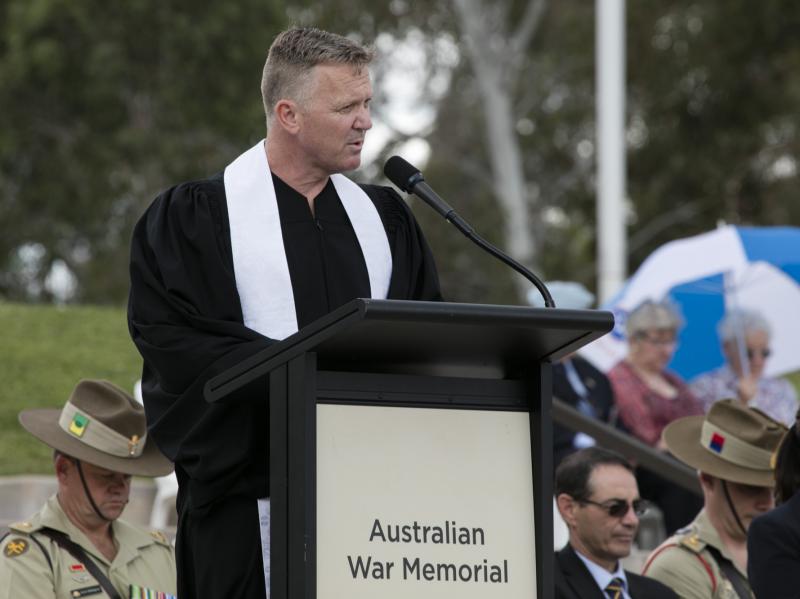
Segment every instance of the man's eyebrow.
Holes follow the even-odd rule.
[[[333,109],[337,110],[351,106],[361,104],[365,102],[371,103],[372,99],[372,96],[369,96],[365,98],[352,98],[333,104]]]

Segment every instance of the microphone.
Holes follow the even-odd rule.
[[[384,175],[400,189],[407,193],[412,193],[424,201],[443,217],[477,245],[521,274],[535,285],[543,297],[546,308],[556,308],[555,303],[549,291],[542,281],[528,269],[475,233],[474,229],[445,201],[426,183],[422,174],[418,169],[399,156],[392,156],[386,162],[384,168]]]
[[[399,156],[392,156],[387,161],[384,168],[384,173],[388,179],[404,191],[408,193],[413,193],[421,198],[445,219],[456,212],[432,189],[428,186],[419,170]]]

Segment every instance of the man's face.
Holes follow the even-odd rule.
[[[767,359],[770,353],[770,340],[766,331],[747,331],[744,337],[746,359],[748,360],[750,373],[753,378],[757,379],[762,378]],[[743,376],[743,372],[737,341],[733,340],[723,344],[723,351],[732,369],[739,377]]]
[[[743,526],[747,530],[754,518],[768,511],[774,506],[773,489],[769,487],[760,487],[727,481],[726,484],[732,503]],[[721,479],[709,476],[709,480],[703,482],[706,492],[706,510],[714,510],[727,533],[734,538],[743,538],[744,534],[739,527],[727,503]]]
[[[639,521],[630,504],[639,498],[637,483],[632,473],[623,467],[616,465],[600,465],[593,470],[589,480],[590,494],[588,498],[593,504],[563,499],[569,496],[561,494],[558,499],[559,510],[570,528],[570,543],[574,548],[606,569],[613,570],[619,559],[628,555],[637,530]],[[611,516],[603,506],[607,506],[617,500],[621,500],[629,503],[629,508],[623,516]]]
[[[298,108],[299,120],[298,141],[302,157],[308,161],[311,168],[322,172],[326,175],[354,170],[360,165],[362,148],[367,130],[371,128],[370,106],[372,90],[368,68],[357,70],[348,65],[316,65],[313,70],[308,84],[307,97]]]
[[[111,471],[85,462],[81,463],[86,483],[94,501],[102,514],[109,520],[115,520],[121,515],[129,500],[131,476]],[[70,460],[69,466],[64,471],[64,481],[59,490],[59,494],[66,494],[65,500],[84,518],[93,519],[96,515],[84,491],[76,463]]]

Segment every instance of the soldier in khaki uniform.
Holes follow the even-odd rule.
[[[757,409],[749,408],[737,400],[728,399],[714,403],[706,416],[691,416],[674,421],[664,430],[663,438],[668,448],[678,459],[697,469],[704,497],[704,507],[692,523],[668,539],[652,552],[642,573],[665,583],[684,599],[750,599],[754,597],[747,579],[747,529],[754,518],[772,508],[774,455],[786,430],[784,426]]]
[[[136,599],[140,597],[175,597],[177,583],[174,552],[170,542],[159,532],[147,532],[119,518],[129,498],[131,476],[161,476],[173,470],[171,464],[147,438],[143,407],[122,390],[105,381],[85,380],[78,383],[63,410],[25,410],[19,415],[22,426],[55,450],[54,463],[59,491],[46,502],[42,509],[27,521],[13,524],[0,544],[0,597],[18,599],[69,599],[85,597]]]

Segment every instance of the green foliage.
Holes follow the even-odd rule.
[[[49,298],[41,283],[54,260],[61,260],[78,276],[80,300],[98,302],[121,302],[127,290],[127,244],[134,221],[156,193],[169,184],[218,172],[240,148],[264,135],[264,129],[259,87],[260,73],[270,41],[287,22],[280,3],[261,0],[209,3],[181,1],[133,0],[122,2],[50,0],[9,0],[0,5],[0,160],[0,295],[10,298]],[[22,244],[36,244],[45,253],[35,273],[21,274],[15,252]]]
[[[800,98],[800,39],[795,33],[800,25],[800,4],[786,0],[716,2],[650,0],[627,4],[628,163],[629,223],[629,269],[631,273],[649,253],[667,241],[714,228],[719,220],[752,225],[800,225],[799,178],[800,133],[796,116]],[[548,279],[571,279],[594,288],[596,240],[594,4],[577,0],[549,1],[541,28],[530,49],[514,94],[519,143],[523,152],[533,218],[529,226],[538,250],[537,269]],[[425,175],[485,237],[503,245],[496,198],[487,186],[489,157],[480,101],[472,71],[463,56],[428,140],[434,150]],[[476,257],[472,248],[433,221],[427,227],[449,295],[472,301],[513,303],[517,300],[506,269]],[[437,2],[430,12],[439,14],[450,2]],[[513,1],[509,29],[519,5]],[[411,8],[396,20],[413,18]],[[417,18],[414,24],[424,28],[425,20]]]
[[[631,249],[633,267],[655,247],[668,240],[713,228],[718,220],[757,225],[800,224],[800,203],[796,201],[798,182],[797,159],[800,141],[796,118],[800,92],[800,38],[795,34],[800,23],[800,4],[781,0],[715,2],[650,2],[629,3],[628,22],[629,114],[636,123],[638,142],[630,149],[629,191],[634,204]]]
[[[290,24],[315,25],[372,41],[384,34],[405,38],[411,30],[424,34],[420,46],[434,65],[437,59],[436,36],[460,40],[451,0],[371,2],[244,0],[212,3],[183,0],[130,0],[118,4],[91,0],[5,0],[0,11],[0,298],[51,300],[43,281],[53,261],[62,260],[79,278],[77,301],[120,304],[126,295],[128,241],[133,222],[156,193],[171,183],[212,174],[264,133],[258,82],[264,58],[275,33]],[[745,1],[643,0],[627,3],[628,165],[630,271],[663,242],[713,228],[719,219],[743,224],[800,224],[797,107],[800,103],[800,4],[791,0]],[[532,216],[529,225],[538,253],[536,268],[548,279],[572,279],[595,287],[595,3],[582,0],[549,0],[538,32],[525,52],[522,75],[512,84],[517,137],[523,156]],[[423,133],[434,151],[425,175],[485,237],[503,247],[502,222],[494,192],[486,186],[489,157],[480,99],[466,53],[462,51],[433,128]],[[485,257],[422,208],[421,219],[437,256],[448,296],[466,301],[513,303],[518,301],[508,270]],[[524,15],[525,0],[502,0],[507,9],[507,33]],[[25,244],[36,244],[41,262],[21,261],[17,250]],[[376,84],[376,113],[380,114],[383,90]],[[377,179],[377,169],[370,167],[362,176]],[[378,79],[387,66],[377,63]],[[503,35],[488,28],[486,36]]]
[[[799,371],[786,375],[788,379],[800,393],[800,371]]]
[[[577,279],[592,287],[594,272],[594,190],[591,183],[594,165],[592,157],[582,158],[577,150],[579,142],[593,139],[594,114],[593,99],[593,3],[561,1],[550,4],[514,89],[515,118],[528,186],[532,218],[529,226],[538,252],[536,269],[548,278]],[[474,223],[480,233],[502,248],[502,222],[488,170],[490,148],[485,142],[485,129],[475,77],[468,64],[464,61],[455,73],[449,93],[440,111],[435,130],[429,139],[434,151],[425,176],[444,191],[463,216]],[[491,259],[475,257],[479,251],[463,240],[446,245],[437,237],[431,240],[441,267],[443,281],[464,301],[519,304],[509,269]]]
[[[27,306],[18,304],[0,303],[0,326],[4,341],[0,346],[0,378],[3,382],[0,392],[0,475],[30,473],[51,473],[52,450],[37,440],[19,425],[17,417],[20,410],[32,408],[62,408],[77,382],[82,378],[96,378],[108,380],[130,392],[141,371],[141,360],[128,335],[124,310],[100,307],[79,307]]]

